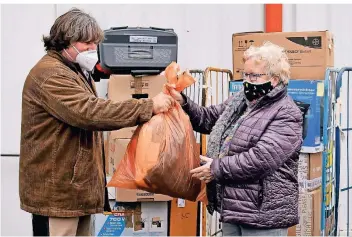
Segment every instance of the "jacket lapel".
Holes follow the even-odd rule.
[[[91,83],[92,87],[91,86],[92,91],[96,97],[97,96],[98,96],[96,88],[95,82],[92,78],[92,76],[93,75],[89,74],[89,79]]]
[[[94,96],[98,96],[95,83],[93,79],[92,81],[91,77],[90,79],[92,83],[93,93],[96,95]]]
[[[89,84],[87,80],[91,80],[90,76],[89,79],[86,79],[85,75],[82,74],[84,73],[80,70],[79,74],[78,72],[79,76],[80,80],[81,80],[89,91],[95,95],[96,95],[95,91],[96,90],[92,88]]]

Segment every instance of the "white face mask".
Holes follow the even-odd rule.
[[[78,51],[74,45],[73,47],[78,53],[77,58],[76,56],[76,61],[80,66],[83,70],[92,71],[98,60],[97,50],[92,50],[81,52]],[[66,52],[69,56],[71,59],[72,61],[72,57]]]

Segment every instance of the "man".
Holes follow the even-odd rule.
[[[119,102],[98,98],[91,71],[96,67],[97,59],[97,45],[103,38],[103,33],[94,18],[78,9],[72,9],[56,19],[48,37],[44,37],[44,43],[47,53],[32,69],[27,76],[23,89],[22,102],[21,146],[19,183],[20,200],[22,209],[33,214],[33,227],[34,235],[48,235],[55,236],[78,235],[83,236],[90,235],[90,215],[110,210],[107,197],[103,150],[103,140],[102,131],[115,130],[126,127],[134,126],[149,120],[154,115],[168,110],[174,100],[169,96],[162,93],[151,99],[130,100]]]

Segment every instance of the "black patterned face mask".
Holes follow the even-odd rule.
[[[273,90],[273,86],[271,85],[271,81],[265,82],[266,83],[256,84],[246,81],[243,82],[244,87],[244,91],[246,98],[250,101],[256,100],[267,94]]]

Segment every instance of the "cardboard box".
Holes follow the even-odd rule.
[[[309,180],[313,180],[322,176],[322,169],[323,169],[322,165],[322,161],[323,157],[322,156],[322,152],[318,153],[310,153],[309,156],[309,169],[308,178]]]
[[[322,124],[323,114],[322,109],[323,103],[324,89],[324,85],[322,81],[306,80],[290,80],[288,87],[288,93],[292,98],[293,100],[309,104],[309,109],[304,119],[304,125],[305,137],[303,142],[301,151],[307,153],[314,153],[322,151],[322,142],[321,144],[322,136]],[[231,93],[237,92],[243,88],[242,82],[238,81],[230,81],[229,89]]]
[[[118,203],[116,202],[113,206],[113,212],[106,215],[100,214],[95,215],[94,227],[96,236],[167,236],[168,226],[168,206],[166,202],[156,203]]]
[[[296,236],[321,236],[320,224],[321,210],[321,205],[322,195],[321,188],[312,192],[306,193],[300,193],[299,198],[299,211],[300,219],[299,223],[296,227]],[[292,229],[291,231],[291,237],[292,235]]]
[[[118,139],[109,137],[108,142],[109,146],[108,153],[108,174],[112,176],[115,173],[116,169],[117,166],[124,156],[125,152],[130,141],[130,139]]]
[[[159,194],[150,193],[142,190],[136,190],[128,189],[116,188],[116,201],[125,202],[149,201],[169,201],[173,199],[171,197]],[[123,158],[128,145],[131,139],[121,139],[113,138],[109,137],[109,159],[108,157],[109,163],[109,174],[113,175],[116,170],[116,168],[119,163]]]
[[[111,200],[115,201],[116,199],[116,191],[115,187],[107,187],[108,191],[108,196],[109,200]],[[106,177],[107,183],[109,183],[112,177],[111,175],[107,175]]]
[[[108,98],[115,101],[123,101],[128,99],[137,98],[137,99],[142,98],[151,98],[155,96],[159,93],[162,92],[163,86],[167,81],[165,77],[161,75],[152,76],[134,77],[131,75],[111,75],[108,84]]]
[[[287,236],[296,236],[296,226],[295,226],[288,228],[288,232]]]
[[[156,202],[169,201],[173,198],[165,195],[152,193],[137,189],[137,190],[132,189],[128,189],[116,188],[116,201],[123,202],[141,202],[139,201],[148,202]]]
[[[206,205],[204,203],[200,203],[201,209],[201,226],[200,233],[201,231],[201,236],[207,236],[207,213],[208,213]]]
[[[171,203],[170,216],[170,236],[196,236],[197,234],[198,202],[192,202],[184,199],[174,198]],[[195,147],[196,151],[196,155],[199,156],[200,154],[200,144],[197,143]],[[206,214],[206,212],[208,211],[204,210]],[[204,217],[204,212],[203,215]]]
[[[244,52],[252,45],[257,46],[261,46],[264,42],[269,41],[284,48],[287,54],[291,68],[291,79],[299,79],[303,78],[316,79],[324,79],[326,67],[334,67],[334,42],[333,35],[328,31],[318,31],[316,32],[286,32],[264,33],[255,32],[245,33],[237,33],[232,35],[233,63],[233,75],[236,80],[242,79],[243,66],[243,62],[242,60]]]
[[[108,86],[108,98],[115,101],[122,101],[134,98],[152,98],[162,91],[163,85],[167,82],[165,77],[160,75],[153,76],[135,77],[128,75],[111,75]],[[110,135],[114,138],[131,138],[134,132],[137,127],[135,125],[134,127],[124,128],[116,131],[112,131]]]
[[[299,188],[301,192],[305,192],[314,190],[320,187],[322,183],[322,153],[310,153],[312,154],[305,153],[301,153],[299,156],[298,169],[298,176]]]
[[[170,216],[170,236],[197,236],[197,227],[198,207],[198,202],[193,202],[181,199],[174,198],[171,203]]]
[[[128,139],[132,138],[132,137],[134,133],[137,128],[137,126],[132,126],[134,127],[128,127],[113,131],[110,132],[110,136],[115,139]]]

